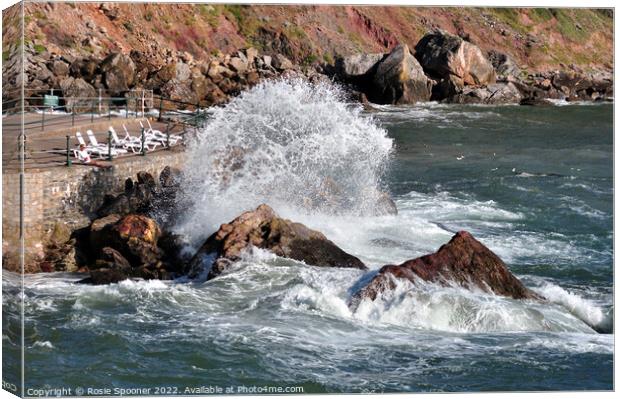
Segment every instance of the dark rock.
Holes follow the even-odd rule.
[[[497,76],[504,77],[518,77],[521,73],[520,69],[516,63],[509,55],[495,50],[488,51],[488,58],[495,70]]]
[[[155,179],[152,174],[149,173],[144,171],[141,171],[137,173],[137,183],[139,184],[143,184],[149,187],[150,188],[154,188],[156,187],[156,183]]]
[[[81,78],[88,82],[93,82],[100,72],[99,67],[99,60],[94,58],[84,58],[82,59],[77,59],[71,64],[70,69],[70,76],[77,78]]]
[[[109,247],[104,247],[101,251],[101,256],[96,262],[96,267],[99,268],[117,269],[126,272],[124,273],[129,273],[131,269],[131,265],[129,262],[121,253],[114,249]]]
[[[167,270],[180,275],[184,272],[186,264],[191,260],[193,253],[189,251],[190,245],[186,238],[182,235],[166,232],[161,237],[158,242],[158,246],[164,253],[163,259],[167,266]]]
[[[89,236],[90,246],[97,254],[96,256],[98,256],[99,251],[103,248],[107,246],[107,231],[111,229],[121,218],[121,215],[115,214],[111,214],[104,217],[95,220],[91,223]]]
[[[113,214],[124,215],[135,213],[147,213],[152,209],[154,200],[159,193],[157,185],[153,176],[146,172],[138,172],[137,177],[138,181],[134,183],[130,178],[125,181],[125,189],[123,193],[115,196],[106,196],[102,205],[95,213],[100,217]]]
[[[583,100],[590,101],[600,97],[609,97],[613,96],[613,78],[604,74],[588,75],[579,72],[571,71],[559,71],[552,76],[551,82],[554,87],[565,95],[567,100]]]
[[[183,177],[183,173],[180,169],[168,166],[166,166],[159,175],[160,185],[165,188],[172,187],[179,187],[182,181]]]
[[[532,106],[549,106],[553,104],[546,98],[528,97],[522,99],[519,104],[521,105]]]
[[[226,270],[231,263],[239,259],[243,251],[252,247],[256,247],[268,250],[279,256],[302,261],[310,265],[326,267],[341,267],[366,269],[365,265],[357,258],[343,251],[321,233],[310,229],[302,224],[279,218],[269,206],[263,204],[253,211],[246,212],[227,224],[223,224],[218,231],[209,237],[191,261],[189,265],[189,277],[196,277],[203,271],[208,258],[214,259],[208,278],[214,278]]]
[[[154,220],[142,215],[136,215],[132,214],[121,218],[119,215],[111,215],[101,219],[95,220],[91,225],[91,230],[90,239],[92,251],[96,254],[101,253],[102,249],[106,247],[110,247],[116,250],[126,258],[133,266],[156,264],[160,259],[162,254],[160,250],[157,246],[157,242],[161,233],[159,226]]]
[[[371,100],[378,103],[397,104],[412,104],[421,101],[426,101],[430,99],[431,93],[432,82],[427,78],[419,64],[410,52],[408,46],[404,45],[399,45],[384,59],[377,65],[373,80],[374,89],[369,96]]]
[[[100,69],[103,75],[103,80],[107,88],[113,95],[117,95],[128,90],[133,85],[135,76],[135,64],[130,56],[119,53],[111,53],[101,62]]]
[[[467,232],[461,231],[435,253],[411,260],[399,265],[390,265],[382,267],[376,276],[363,288],[354,295],[351,302],[352,306],[357,306],[361,300],[366,299],[375,300],[377,296],[383,292],[393,290],[396,286],[395,281],[399,279],[407,280],[415,285],[418,279],[444,285],[458,285],[465,288],[475,288],[491,293],[516,299],[531,299],[540,300],[544,298],[525,287],[518,278],[513,275],[501,259]]]
[[[495,73],[492,65],[477,46],[459,37],[440,30],[436,30],[425,35],[418,43],[415,48],[415,56],[423,67],[424,71],[437,80],[451,80],[458,88],[467,85],[487,85],[495,82]]]
[[[82,280],[78,281],[79,284],[103,285],[117,283],[130,278],[129,272],[124,270],[112,268],[113,269],[105,268],[96,269],[90,270],[90,277]]]
[[[462,104],[519,104],[522,99],[522,96],[520,92],[514,84],[509,82],[510,83],[497,83],[482,87],[465,87],[462,91],[447,99],[447,102]]]
[[[60,82],[60,86],[64,97],[65,97],[65,105],[68,110],[73,110],[76,112],[86,112],[92,110],[92,103],[89,101],[85,101],[84,98],[95,98],[97,95],[95,88],[82,79],[78,78],[67,77]]]

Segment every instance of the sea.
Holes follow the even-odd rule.
[[[371,106],[369,110],[347,102],[342,90],[327,84],[312,85],[298,79],[267,82],[241,94],[227,106],[211,110],[211,119],[190,144],[180,207],[169,224],[173,230],[188,237],[190,253],[222,224],[264,202],[280,215],[320,231],[346,251],[359,257],[371,270],[322,268],[279,257],[260,249],[249,250],[228,272],[212,280],[130,281],[102,286],[76,284],[84,275],[59,272],[24,276],[24,391],[29,397],[56,387],[72,390],[61,395],[94,394],[297,393],[342,393],[612,390],[613,386],[613,105],[557,102],[549,106],[470,106],[429,103],[407,106]],[[498,255],[525,285],[548,299],[544,302],[515,300],[461,287],[403,283],[373,301],[365,300],[353,311],[349,306],[350,297],[385,264],[396,264],[435,251],[459,230],[467,230]],[[21,387],[20,276],[3,272],[3,380]],[[389,192],[398,209],[398,215],[382,214],[375,207],[377,192]],[[326,184],[338,188],[340,203],[310,201]]]

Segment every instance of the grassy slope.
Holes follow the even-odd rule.
[[[613,60],[613,17],[609,10],[569,9],[455,8],[325,6],[268,6],[165,4],[120,4],[119,17],[112,21],[102,13],[97,3],[77,4],[56,4],[53,10],[45,9],[46,5],[29,3],[27,7],[28,38],[42,51],[104,54],[113,50],[128,51],[133,48],[156,52],[166,48],[188,52],[202,60],[219,51],[226,53],[251,45],[267,50],[282,52],[301,63],[332,62],[336,56],[359,52],[386,51],[399,41],[413,47],[425,32],[436,27],[452,32],[465,34],[484,50],[496,49],[510,54],[523,66],[536,71],[561,68],[572,63],[585,68],[611,68]],[[95,38],[94,42],[83,42],[89,35]],[[87,28],[86,21],[91,21],[95,27]]]

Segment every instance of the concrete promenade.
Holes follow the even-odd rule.
[[[66,162],[66,136],[70,135],[70,147],[75,149],[78,143],[74,133],[80,131],[87,142],[86,131],[90,129],[94,132],[98,142],[107,145],[108,136],[107,131],[111,125],[122,138],[125,134],[122,125],[126,126],[131,135],[139,137],[141,133],[139,121],[144,119],[131,116],[129,118],[104,115],[100,116],[80,115],[73,117],[69,114],[49,114],[44,117],[37,113],[29,113],[24,116],[24,132],[26,136],[25,157],[24,163],[26,169],[65,166]],[[20,115],[3,116],[2,125],[2,161],[3,169],[7,171],[17,170],[19,166],[18,147],[18,139],[21,129],[20,124],[22,119]],[[154,129],[166,132],[167,124],[151,120]],[[170,131],[174,134],[178,134],[183,131],[183,127],[174,124]],[[120,157],[115,162],[134,155],[134,154]]]

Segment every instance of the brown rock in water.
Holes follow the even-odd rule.
[[[155,279],[169,279],[181,272],[183,262],[176,257],[181,251],[172,245],[182,241],[177,237],[175,242],[169,243],[165,247],[175,249],[176,253],[167,254],[157,245],[161,234],[160,228],[154,220],[142,215],[131,214],[124,217],[117,215],[112,215],[96,220],[91,224],[90,235],[91,249],[96,260],[90,269],[90,277],[81,281],[81,283],[98,284],[109,284],[132,278]]]
[[[110,215],[104,218],[94,221],[91,226],[90,239],[92,250],[97,254],[101,253],[104,247],[109,247],[113,248],[123,255],[132,265],[154,264],[158,262],[161,256],[161,252],[157,246],[157,241],[161,233],[158,225],[154,220],[142,215],[131,214],[121,218],[119,215]]]
[[[466,87],[459,93],[447,99],[447,102],[451,103],[466,104],[519,104],[522,99],[521,91],[512,83],[497,83],[482,87]]]
[[[469,233],[461,230],[446,244],[441,247],[437,252],[407,261],[400,265],[389,265],[382,267],[376,276],[363,288],[355,294],[351,302],[352,306],[356,306],[360,301],[367,298],[373,300],[382,292],[392,290],[396,287],[395,279],[402,279],[407,280],[415,284],[417,279],[447,285],[456,284],[465,288],[477,288],[487,292],[516,299],[543,299],[542,297],[525,287],[518,278],[513,275],[501,259]]]
[[[319,232],[308,228],[302,224],[279,218],[269,206],[263,204],[253,211],[246,212],[227,224],[223,224],[218,231],[209,237],[189,264],[189,277],[197,277],[203,269],[206,257],[210,255],[214,256],[215,260],[208,275],[208,279],[215,277],[225,271],[231,263],[239,259],[243,251],[253,246],[268,250],[279,256],[301,261],[314,266],[356,268],[365,270],[366,266],[356,257],[345,252]]]

